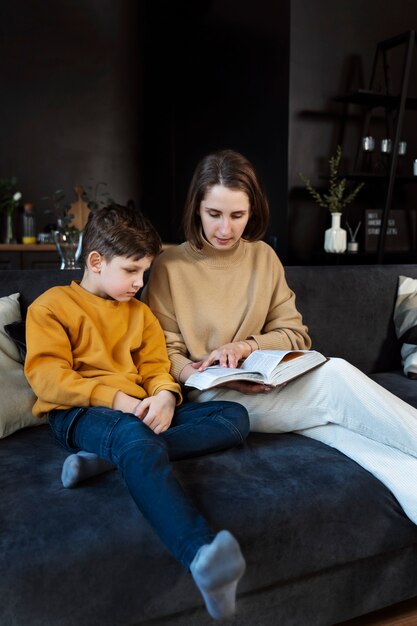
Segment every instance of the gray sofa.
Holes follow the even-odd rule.
[[[247,561],[247,571],[239,586],[238,613],[227,624],[239,626],[321,626],[334,624],[417,595],[417,528],[405,515],[395,498],[378,480],[343,454],[320,443],[292,433],[280,435],[251,434],[243,445],[232,450],[175,463],[175,470],[185,486],[216,529],[228,528],[238,537]],[[100,626],[137,625],[204,626],[212,624],[189,574],[167,553],[134,505],[117,471],[87,481],[77,489],[65,491],[60,482],[60,470],[67,453],[56,444],[47,425],[24,428],[0,440],[0,625],[5,626]],[[311,332],[314,347],[329,356],[342,356],[417,407],[417,382],[404,378],[392,318],[399,274],[417,278],[417,266],[386,266],[287,267],[287,281],[297,294],[297,304]],[[33,298],[52,285],[67,283],[78,272],[36,271],[0,271],[0,297],[20,291],[22,315]]]

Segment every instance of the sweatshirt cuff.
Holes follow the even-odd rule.
[[[183,400],[183,395],[182,395],[180,386],[176,383],[172,383],[172,385],[167,385],[165,384],[155,388],[153,391],[152,395],[156,395],[159,392],[165,390],[165,391],[169,391],[175,395],[176,397],[176,406],[178,406],[182,404]]]
[[[171,367],[170,372],[172,377],[178,382],[180,382],[180,375],[183,369],[188,365],[194,363],[190,359],[178,354],[173,354],[169,356],[171,363]]]
[[[115,395],[118,393],[118,389],[104,385],[100,384],[95,387],[91,394],[90,399],[90,406],[104,406],[108,408],[112,408]]]

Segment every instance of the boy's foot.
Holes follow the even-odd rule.
[[[239,544],[230,532],[223,530],[218,533],[211,544],[202,545],[191,563],[190,570],[195,582],[203,596],[207,610],[214,619],[221,619],[232,615],[235,610],[236,591],[238,582],[245,570],[245,561],[242,555]]]
[[[83,451],[78,452],[78,453],[70,455],[64,462],[61,475],[61,480],[64,487],[69,488],[75,487],[79,482],[96,475],[106,472],[115,468],[115,465],[108,461],[101,458],[95,454]]]

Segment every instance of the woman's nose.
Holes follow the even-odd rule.
[[[226,218],[222,219],[220,227],[222,233],[226,233],[230,231],[230,220]]]

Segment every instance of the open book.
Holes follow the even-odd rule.
[[[210,366],[205,371],[192,374],[184,385],[203,390],[231,381],[247,381],[274,386],[281,385],[300,376],[326,362],[327,358],[319,352],[311,350],[288,351],[282,350],[257,350],[248,356],[239,368],[228,368],[216,366]]]

